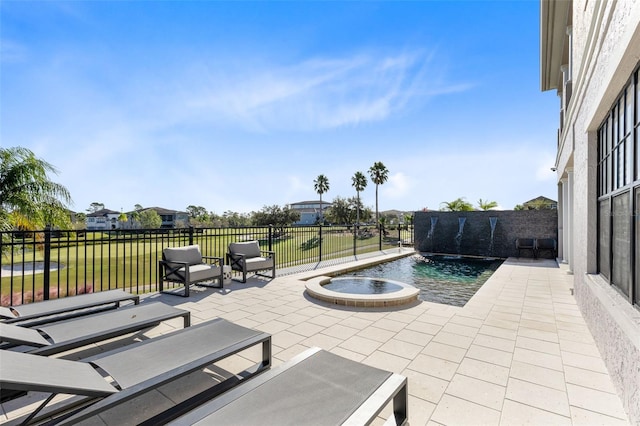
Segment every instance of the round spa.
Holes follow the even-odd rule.
[[[320,300],[339,305],[357,307],[382,307],[403,305],[417,300],[420,290],[406,283],[380,278],[356,277],[341,277],[333,278],[325,276],[311,278],[306,284],[306,290],[309,295]]]

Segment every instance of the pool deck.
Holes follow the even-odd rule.
[[[251,276],[246,284],[234,282],[222,290],[195,288],[189,299],[157,294],[151,295],[144,300],[159,300],[192,311],[192,324],[219,317],[273,334],[274,367],[298,354],[309,347],[317,346],[350,359],[405,375],[409,381],[409,421],[410,425],[557,425],[630,424],[591,335],[585,324],[571,291],[573,278],[564,265],[558,265],[554,260],[515,258],[507,259],[464,307],[454,307],[425,302],[386,308],[353,308],[330,305],[304,295],[305,278],[399,257],[398,249],[388,253],[322,267],[281,271],[274,281]],[[166,323],[148,332],[148,336],[169,332],[181,325],[176,321]],[[21,410],[4,403],[1,421]]]

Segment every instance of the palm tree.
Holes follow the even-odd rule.
[[[479,199],[478,203],[478,207],[482,210],[487,211],[492,209],[498,207],[498,203],[495,201],[486,201],[482,199]]]
[[[473,211],[473,206],[468,202],[463,199],[465,198],[458,198],[450,202],[446,202],[440,203],[445,206],[441,210],[450,211]]]
[[[359,196],[360,192],[364,190],[367,185],[367,179],[364,173],[357,171],[352,178],[352,186],[356,189],[357,193],[357,211],[356,230],[359,225],[360,215],[360,198]]]
[[[324,174],[320,174],[314,181],[314,187],[315,191],[319,194],[320,198],[320,223],[322,224],[324,223],[323,210],[322,198],[322,194],[328,192],[329,188],[329,180]]]
[[[385,183],[388,179],[388,174],[389,172],[385,165],[381,162],[375,162],[372,167],[369,168],[369,173],[371,180],[376,186],[375,193],[376,203],[375,216],[376,220],[376,224],[379,224],[378,194],[378,186]]]
[[[27,229],[33,229],[50,224],[52,225],[65,226],[69,224],[70,219],[66,204],[72,203],[69,191],[63,186],[49,180],[47,173],[57,173],[56,168],[45,161],[37,158],[29,149],[19,147],[0,148],[0,230],[8,230],[15,226]]]

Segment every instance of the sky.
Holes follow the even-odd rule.
[[[115,211],[132,211],[135,205],[182,210],[193,204],[215,213],[260,211],[263,207],[318,199],[313,182],[321,173],[328,177],[330,190],[322,196],[325,201],[356,196],[351,177],[359,171],[368,176],[368,169],[379,160],[389,169],[388,181],[379,187],[379,210],[435,210],[460,197],[477,207],[478,200],[495,201],[506,210],[539,196],[558,199],[554,167],[556,151],[559,101],[555,92],[540,92],[539,1],[204,1],[55,1],[3,0],[0,4],[0,147],[26,147],[59,171],[49,178],[70,190],[73,211],[84,212],[96,201]],[[370,181],[360,196],[364,205],[375,209],[375,184]]]

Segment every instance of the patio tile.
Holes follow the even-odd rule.
[[[355,335],[342,342],[339,346],[348,350],[365,355],[370,355],[374,352],[380,347],[381,343]]]
[[[313,335],[321,332],[324,328],[324,327],[306,322],[291,326],[287,330],[290,332],[303,335],[304,336],[309,337]]]
[[[433,411],[435,410],[436,404],[415,397],[410,394],[408,400],[409,406],[408,410],[410,414],[411,420],[410,425],[426,425],[432,415]]]
[[[473,342],[473,339],[474,338],[442,331],[433,337],[432,341],[441,343],[453,346],[464,349],[468,349]]]
[[[474,339],[473,343],[477,345],[501,350],[507,352],[514,352],[515,343],[513,340],[505,339],[498,337],[490,336],[482,334],[478,334]]]
[[[426,374],[446,380],[451,380],[453,377],[458,367],[458,364],[444,359],[422,354],[418,354],[408,366],[408,368]]]
[[[354,316],[350,317],[342,320],[337,324],[361,330],[366,328],[374,324],[374,321],[370,320],[361,319]]]
[[[325,313],[325,314],[318,315],[318,316],[307,319],[307,322],[325,327],[327,327],[335,324],[341,321],[341,319],[334,316],[329,315]]]
[[[506,399],[504,402],[500,424],[502,426],[535,425],[547,425],[560,426],[573,424],[571,418],[553,413],[511,400]]]
[[[574,426],[591,426],[595,425],[618,426],[628,426],[629,422],[626,420],[608,416],[588,410],[573,406],[571,406],[571,416]]]
[[[617,395],[588,388],[571,384],[567,384],[567,391],[569,399],[569,403],[574,406],[587,410],[599,413],[604,415],[621,419],[627,419],[621,402]]]
[[[382,369],[398,373],[398,374],[402,371],[408,366],[411,361],[405,358],[379,351],[375,351],[370,355],[363,360],[364,363],[371,366]]]
[[[508,329],[485,324],[479,329],[479,334],[489,335],[490,336],[499,337],[505,339],[515,340],[517,336],[517,329]]]
[[[344,326],[339,324],[335,324],[325,329],[322,333],[344,340],[345,340],[356,334],[358,330],[353,328]]]
[[[407,368],[401,374],[407,377],[409,384],[408,390],[410,395],[414,396],[433,403],[438,403],[444,394],[446,389],[449,384],[449,381],[445,380],[426,374]]]
[[[452,317],[449,321],[449,323],[463,325],[472,327],[477,329],[481,327],[483,323],[483,320],[468,317],[457,314]]]
[[[393,336],[398,340],[419,345],[424,346],[430,342],[434,337],[433,335],[425,333],[418,332],[413,330],[403,329]]]
[[[448,332],[450,333],[468,337],[474,337],[478,332],[479,328],[456,324],[451,323],[447,323],[447,324],[443,326],[442,331]]]
[[[383,343],[393,338],[397,334],[392,331],[386,330],[376,327],[372,326],[364,329],[358,332],[357,335],[368,339],[377,341]]]
[[[500,411],[495,410],[458,398],[445,394],[435,410],[431,418],[434,421],[444,425],[474,426],[481,425],[498,425],[500,420]]]
[[[343,357],[359,362],[363,362],[363,361],[366,357],[367,356],[360,353],[357,353],[341,347],[337,346],[331,350],[331,352]]]
[[[510,378],[507,385],[506,398],[527,405],[552,412],[566,417],[570,417],[568,398],[565,392],[556,390],[543,386],[513,378]]]
[[[516,340],[516,347],[524,349],[527,349],[552,355],[560,356],[561,355],[559,343],[549,342],[541,340],[523,336],[518,336]]]
[[[509,368],[482,361],[470,358],[464,358],[457,369],[457,373],[506,387],[509,377]]]
[[[465,356],[466,350],[461,348],[433,341],[432,340],[422,351],[422,353],[436,357],[448,360],[453,362],[460,363]]]
[[[382,351],[405,358],[412,360],[416,356],[420,353],[424,346],[396,339],[393,339],[388,341],[378,348],[378,350]]]
[[[503,386],[491,383],[471,377],[459,374],[456,374],[451,381],[445,392],[447,395],[451,395],[498,411],[501,410],[506,388]]]
[[[332,349],[344,341],[331,336],[319,333],[313,335],[306,339],[300,342],[302,344],[311,347],[319,347],[328,351],[332,350]]]
[[[466,355],[469,358],[487,362],[492,364],[499,365],[505,367],[509,367],[513,356],[510,352],[506,352],[495,349],[485,347],[476,345],[472,345],[469,349]]]
[[[550,369],[514,360],[511,365],[510,376],[521,380],[530,382],[562,391],[566,391],[565,378],[563,372]]]
[[[404,328],[405,328],[406,324],[406,323],[401,322],[384,318],[376,322],[376,327],[377,327],[391,331],[396,332],[398,332]]]
[[[601,373],[606,373],[608,372],[604,363],[602,359],[599,357],[588,356],[579,354],[562,351],[562,359],[564,364],[570,366]]]
[[[550,342],[557,343],[559,342],[559,335],[555,332],[546,331],[535,329],[523,327],[518,327],[518,336],[528,337],[531,338]]]
[[[272,343],[283,348],[287,348],[292,346],[300,342],[305,339],[305,336],[284,330],[272,335]]]
[[[441,331],[442,327],[443,326],[439,325],[428,323],[421,321],[418,320],[406,325],[405,329],[412,330],[428,334],[435,335]]]
[[[596,357],[601,357],[600,353],[597,347],[593,344],[572,341],[561,339],[560,342],[560,347],[563,352],[579,354],[587,356]]]
[[[611,393],[616,393],[615,389],[613,386],[611,379],[608,374],[564,365],[564,372],[566,383],[569,383],[606,392]]]
[[[287,323],[291,325],[295,325],[305,321],[309,321],[309,317],[302,315],[301,315],[296,312],[297,313],[293,313],[286,315],[285,315],[277,319],[280,321]]]
[[[516,348],[514,352],[513,361],[519,361],[530,364],[559,371],[563,371],[563,366],[561,357],[540,352],[521,348]]]

